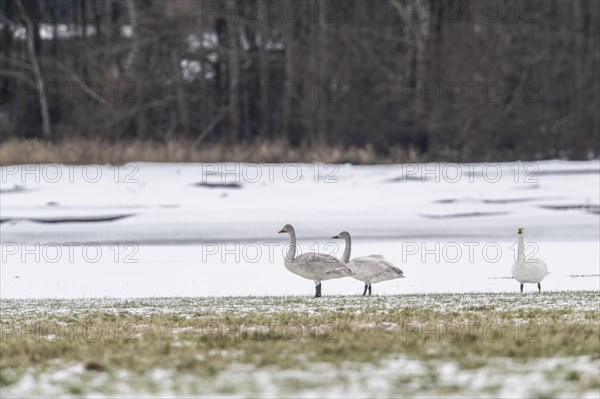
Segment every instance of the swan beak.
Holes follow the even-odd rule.
[[[334,239],[339,239],[340,238],[339,235],[337,235],[330,238]]]
[[[287,232],[283,229],[282,228],[279,232],[278,230],[278,233],[283,233]]]
[[[525,228],[521,227],[516,230],[518,230],[518,234],[522,234],[524,229]]]

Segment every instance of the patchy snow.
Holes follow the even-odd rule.
[[[585,387],[597,385],[599,360],[585,357],[540,359],[524,362],[508,358],[493,358],[488,360],[484,366],[473,369],[463,369],[456,362],[435,360],[418,360],[400,356],[373,364],[345,362],[335,366],[327,363],[300,364],[296,369],[260,368],[247,364],[233,364],[226,369],[209,378],[169,369],[152,369],[141,373],[125,370],[120,370],[104,373],[86,371],[81,363],[51,371],[33,371],[27,373],[15,384],[2,388],[3,397],[32,397],[36,396],[53,397],[77,394],[89,396],[118,396],[173,397],[177,396],[226,397],[302,397],[306,398],[329,397],[404,397],[408,396],[447,397],[566,397],[599,398],[598,390]]]
[[[108,397],[140,396],[149,397],[451,397],[565,397],[598,398],[600,360],[596,356],[517,359],[505,357],[479,358],[472,354],[472,364],[466,368],[452,358],[441,357],[437,348],[429,348],[427,355],[433,356],[421,360],[402,355],[388,356],[374,363],[344,362],[339,363],[311,362],[300,356],[291,368],[261,367],[245,363],[232,363],[226,369],[215,369],[210,374],[206,373],[207,362],[189,369],[153,368],[142,371],[108,368],[107,372],[88,371],[83,363],[66,364],[59,359],[51,360],[47,364],[25,370],[3,368],[2,397],[63,397],[67,396]],[[482,308],[497,311],[563,310],[575,307],[579,314],[586,312],[597,314],[599,292],[562,292],[549,294],[476,293],[460,295],[405,295],[366,297],[353,295],[324,298],[317,300],[300,297],[235,297],[118,299],[96,298],[71,300],[43,299],[1,299],[1,322],[5,324],[11,320],[51,320],[56,316],[69,316],[69,323],[91,314],[104,313],[117,315],[130,314],[146,316],[149,324],[155,316],[165,313],[174,318],[194,317],[199,323],[170,329],[175,338],[172,345],[194,351],[195,341],[178,337],[203,332],[203,315],[222,316],[224,321],[232,315],[256,315],[259,322],[238,327],[249,333],[268,326],[268,314],[283,313],[293,318],[295,314],[324,314],[343,311],[349,314],[376,310],[385,312],[406,308],[429,310],[457,314],[452,324],[473,323]],[[211,349],[207,356],[232,358],[240,362],[244,352],[232,347]],[[387,328],[401,336],[403,327],[399,323],[383,322],[379,325],[364,323],[363,328]],[[553,326],[557,318],[569,317],[567,313],[546,318],[539,316],[536,322]],[[195,358],[200,362],[209,361],[199,353]],[[143,320],[138,326],[145,327]]]
[[[181,60],[180,65],[182,72],[183,78],[187,81],[193,81],[200,73],[202,69],[200,61],[195,60],[191,60],[186,58]]]
[[[516,295],[512,293],[471,293],[451,295],[441,294],[417,294],[364,297],[358,295],[348,296],[334,296],[323,299],[316,299],[299,296],[266,297],[262,296],[242,297],[204,297],[138,298],[119,299],[115,298],[39,299],[4,299],[0,302],[3,316],[33,319],[54,315],[61,316],[70,315],[74,317],[97,311],[115,314],[126,312],[133,315],[148,316],[155,314],[170,314],[188,318],[196,318],[200,315],[220,315],[232,312],[239,316],[256,314],[263,315],[285,313],[315,315],[344,310],[348,313],[360,314],[366,311],[388,312],[406,308],[415,308],[445,313],[463,313],[467,322],[471,314],[476,314],[482,309],[493,309],[498,312],[521,310],[534,311],[538,310],[549,311],[573,308],[580,312],[597,312],[600,295],[598,291],[576,292],[565,292],[556,293],[527,293]],[[394,329],[393,323],[388,323],[385,328]],[[568,311],[562,318],[571,317]],[[591,323],[598,320],[590,319]]]

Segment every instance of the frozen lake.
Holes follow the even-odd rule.
[[[312,295],[313,283],[288,272],[282,264],[288,237],[276,233],[286,223],[294,224],[302,251],[316,250],[341,256],[343,243],[329,238],[345,229],[353,234],[353,256],[383,254],[403,270],[407,278],[373,285],[373,294],[395,294],[427,292],[518,291],[518,283],[510,278],[510,268],[516,252],[516,227],[526,227],[527,252],[545,260],[552,274],[541,283],[544,290],[600,290],[600,216],[599,212],[600,174],[598,161],[577,162],[545,161],[479,164],[416,164],[373,166],[306,164],[130,164],[118,166],[22,165],[2,167],[0,193],[1,245],[0,294],[1,298],[275,295]],[[363,284],[349,278],[324,282],[323,294],[361,294]]]

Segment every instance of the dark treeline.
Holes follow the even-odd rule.
[[[5,0],[1,3],[0,62],[0,138],[36,138],[52,141],[86,138],[117,140],[187,141],[199,147],[205,144],[244,145],[259,141],[286,142],[293,146],[320,144],[358,147],[369,145],[382,155],[398,147],[428,159],[470,160],[560,157],[578,159],[598,156],[599,116],[600,1],[586,1],[332,0],[207,0],[203,1],[125,0]]]

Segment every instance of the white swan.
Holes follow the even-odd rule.
[[[311,252],[296,257],[296,238],[295,231],[292,225],[287,224],[278,233],[288,233],[291,237],[291,243],[284,261],[285,267],[291,272],[307,279],[313,280],[316,287],[315,298],[321,297],[321,282],[325,280],[344,277],[351,276],[352,272],[346,265],[336,258],[330,255]]]
[[[543,260],[534,258],[526,258],[524,248],[524,228],[518,228],[518,251],[517,260],[513,265],[511,271],[512,277],[520,283],[520,291],[523,292],[523,287],[524,283],[537,283],[539,292],[541,292],[541,281],[550,274],[546,264]]]
[[[351,237],[348,232],[342,231],[341,233],[331,238],[336,239],[344,238],[345,242],[345,249],[341,260],[351,269],[354,274],[352,277],[365,283],[363,294],[364,296],[368,290],[370,296],[372,291],[371,284],[374,283],[405,277],[402,271],[393,265],[381,255],[371,255],[362,257],[358,257],[350,260],[351,248]]]

